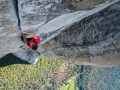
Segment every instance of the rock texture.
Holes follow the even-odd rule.
[[[18,29],[17,23],[16,21],[14,9],[13,4],[11,0],[0,0],[0,57],[1,57],[11,52],[13,52],[13,51],[18,49],[17,46],[18,45],[15,45],[17,42],[18,41],[16,37],[17,37],[19,32]]]
[[[56,0],[51,2],[38,0],[27,0],[3,1],[1,0],[0,3],[5,3],[0,5],[0,6],[2,13],[0,16],[1,21],[0,22],[1,43],[0,47],[0,51],[1,57],[6,54],[8,53],[12,53],[23,60],[27,61],[32,64],[36,63],[38,59],[39,58],[44,57],[42,56],[48,57],[67,60],[71,63],[87,65],[100,66],[111,66],[120,65],[120,39],[119,41],[120,35],[120,4],[119,0],[109,0],[106,2],[101,4],[95,8],[91,9],[92,10],[76,11],[76,9],[71,5],[73,1],[69,0],[66,1],[62,0]],[[38,51],[42,54],[40,55],[27,48],[20,40],[20,33],[18,32],[25,31],[32,28],[33,29],[41,39],[41,43],[38,49]],[[5,8],[6,10],[2,9]]]
[[[18,7],[19,11],[20,25],[22,30],[25,31],[25,30],[33,28],[34,29],[35,29],[39,28],[37,27],[46,23],[50,20],[60,15],[71,12],[73,11],[68,8],[69,4],[70,5],[69,1],[71,0],[65,1],[67,2],[62,2],[62,0],[18,0]],[[72,8],[72,5],[71,6]]]
[[[72,5],[73,3],[73,6],[77,8],[79,10],[87,10],[92,9],[97,5],[98,5],[107,1],[108,0],[73,0]]]
[[[85,18],[84,18],[78,22],[75,23],[64,31],[54,39],[54,43],[56,40],[56,44],[58,41],[59,45],[57,47],[55,43],[52,44],[48,44],[45,48],[51,45],[52,45],[52,47],[47,49],[49,49],[53,51],[56,55],[60,56],[64,56],[68,59],[69,59],[71,63],[89,65],[100,66],[104,66],[119,65],[120,63],[120,39],[119,41],[120,35],[120,26],[119,28],[120,20],[120,9],[118,9],[120,4],[118,3],[115,4],[104,9],[92,15]],[[55,44],[55,47],[54,45]]]

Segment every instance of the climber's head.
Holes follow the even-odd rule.
[[[37,50],[37,49],[38,45],[37,47],[36,43],[32,42],[30,42],[30,45],[33,50]]]

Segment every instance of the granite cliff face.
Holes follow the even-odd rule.
[[[1,42],[0,49],[0,57],[1,57],[9,53],[12,53],[23,60],[28,61],[28,62],[33,64],[37,62],[38,58],[45,56],[47,57],[67,60],[71,63],[87,65],[100,66],[113,66],[120,65],[120,10],[120,1],[118,0],[109,0],[95,7],[91,6],[82,11],[76,11],[77,9],[81,10],[79,6],[79,8],[75,6],[71,0],[64,1],[64,0],[47,1],[35,0],[18,0],[13,1],[5,0],[1,0],[0,3],[0,9],[2,13],[0,13],[0,39],[1,37],[0,44]],[[42,54],[40,55],[39,55],[26,47],[20,40],[20,32],[23,31],[31,31],[29,30],[34,30],[39,37],[40,37],[42,41],[38,49],[38,51]],[[83,2],[80,3],[84,3],[84,0]],[[88,9],[90,10],[85,10]]]
[[[68,6],[70,5],[69,0],[68,1],[63,3],[62,0],[18,0],[18,8],[19,12],[20,26],[22,30],[25,30],[33,28],[36,29],[41,25],[45,24],[46,23],[50,20],[54,18],[63,14],[72,12],[73,11],[69,9]]]
[[[18,40],[16,37],[17,37],[19,32],[18,29],[17,20],[15,16],[14,7],[13,9],[12,1],[8,0],[0,0],[0,57],[1,57],[11,52],[15,51],[19,48],[16,44]],[[20,43],[19,41],[18,44]]]

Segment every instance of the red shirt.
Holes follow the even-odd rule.
[[[26,43],[26,45],[30,48],[31,48],[30,43],[31,42],[32,42],[36,43],[37,47],[40,42],[40,38],[38,37],[39,38],[34,38],[34,36],[31,40]]]

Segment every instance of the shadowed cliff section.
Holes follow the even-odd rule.
[[[50,42],[48,46],[53,42],[53,44],[51,45],[57,45],[54,43],[59,43],[59,45],[57,46],[53,46],[55,48],[51,49],[56,55],[61,56],[65,56],[71,63],[88,65],[99,66],[109,66],[120,65],[120,39],[119,41],[120,35],[120,26],[119,28],[120,22],[120,4],[119,2],[106,8],[96,13],[85,18],[84,18],[78,22],[74,23],[74,24],[64,31],[54,39]],[[46,46],[45,48],[47,48]]]
[[[3,67],[8,66],[14,64],[30,64],[28,62],[24,61],[23,61],[20,59],[16,57],[11,54],[9,54],[5,56],[0,59],[0,68]]]

